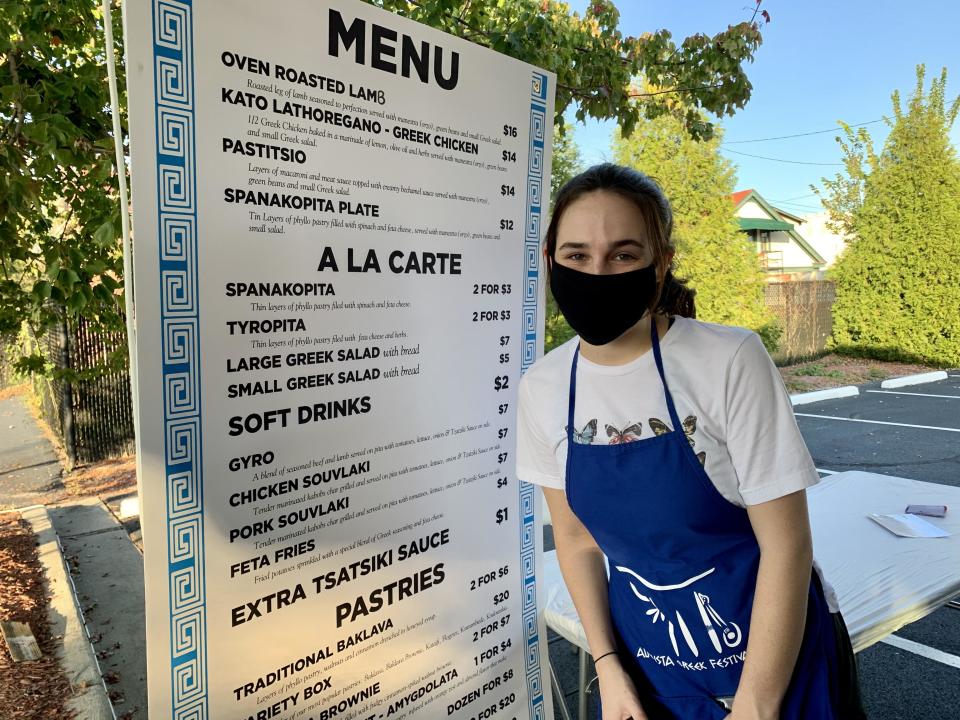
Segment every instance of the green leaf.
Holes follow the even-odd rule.
[[[98,259],[84,264],[84,270],[92,276],[98,275],[104,272],[108,265],[102,260]]]
[[[75,313],[79,313],[87,304],[87,299],[83,293],[79,292],[76,292],[68,296],[66,303],[67,308]]]
[[[77,273],[71,269],[63,267],[57,277],[57,282],[62,286],[70,287],[80,282],[80,279]]]
[[[108,246],[112,245],[116,237],[113,224],[112,222],[108,220],[98,227],[94,234],[94,238],[97,243],[102,246]]]
[[[72,267],[79,269],[84,266],[84,259],[79,249],[75,247],[70,247],[68,250],[68,254]]]
[[[120,283],[110,274],[101,274],[100,279],[101,283],[108,288],[111,292],[114,291],[120,287]]]
[[[35,283],[31,293],[41,302],[50,299],[51,295],[52,286],[50,282],[43,280]]]
[[[93,287],[93,292],[94,296],[103,302],[107,303],[111,303],[115,301],[115,297],[111,291],[103,284],[99,284]]]

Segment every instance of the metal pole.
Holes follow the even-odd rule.
[[[126,165],[120,121],[111,8],[111,0],[103,0],[102,5],[106,45],[105,52],[108,70],[116,160],[119,183],[124,266],[124,296],[128,347],[130,384],[132,397],[133,423],[135,437],[139,437],[139,408],[135,314],[134,299],[134,280],[132,264],[132,248],[130,236],[129,207],[126,180]]]
[[[578,648],[579,657],[578,678],[579,689],[578,698],[578,716],[579,720],[586,720],[587,716],[587,684],[586,679],[588,663],[587,659],[588,655],[582,648]]]
[[[551,683],[557,704],[556,710],[560,713],[562,720],[572,720],[570,713],[568,708],[557,676],[552,661],[548,661],[549,668],[551,679]]]
[[[67,456],[69,465],[68,470],[72,470],[77,463],[76,440],[73,410],[73,384],[65,379],[60,382],[60,411],[61,428],[64,445],[64,450]],[[70,348],[70,332],[65,309],[61,307],[60,320],[58,328],[58,335],[59,355],[57,364],[61,370],[73,370],[72,356]]]

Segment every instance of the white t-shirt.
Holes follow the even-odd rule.
[[[720,325],[678,316],[660,341],[665,376],[686,436],[721,496],[741,507],[766,502],[814,485],[821,479],[798,428],[789,395],[780,375],[757,334],[745,328]],[[573,441],[610,444],[648,438],[673,430],[652,349],[628,363],[615,366],[598,365],[579,355]],[[516,475],[522,480],[552,488],[564,489],[568,397],[571,362],[579,340],[576,336],[537,361],[521,379],[519,386]],[[816,563],[831,612],[838,608],[835,594]]]

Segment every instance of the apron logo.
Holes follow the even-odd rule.
[[[625,566],[616,566],[617,570],[633,577],[644,587],[647,594],[641,592],[632,580],[628,580],[631,589],[636,597],[652,606],[646,612],[652,623],[666,622],[668,635],[675,653],[679,658],[680,650],[676,632],[678,626],[687,646],[696,658],[700,653],[693,635],[680,610],[671,608],[671,599],[679,603],[687,598],[685,593],[664,597],[658,604],[650,590],[659,593],[666,593],[687,588],[715,572],[715,567],[677,584],[659,585],[652,583]],[[713,607],[709,596],[694,589],[692,596],[699,613],[706,634],[717,653],[723,652],[723,644],[730,648],[738,647],[743,638],[741,629],[735,622],[726,622]]]

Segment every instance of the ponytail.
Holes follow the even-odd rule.
[[[668,269],[664,277],[664,282],[660,294],[659,300],[656,305],[656,310],[667,315],[679,315],[689,318],[696,318],[695,297],[697,290],[687,287],[688,280],[677,279],[673,274],[672,270]]]

